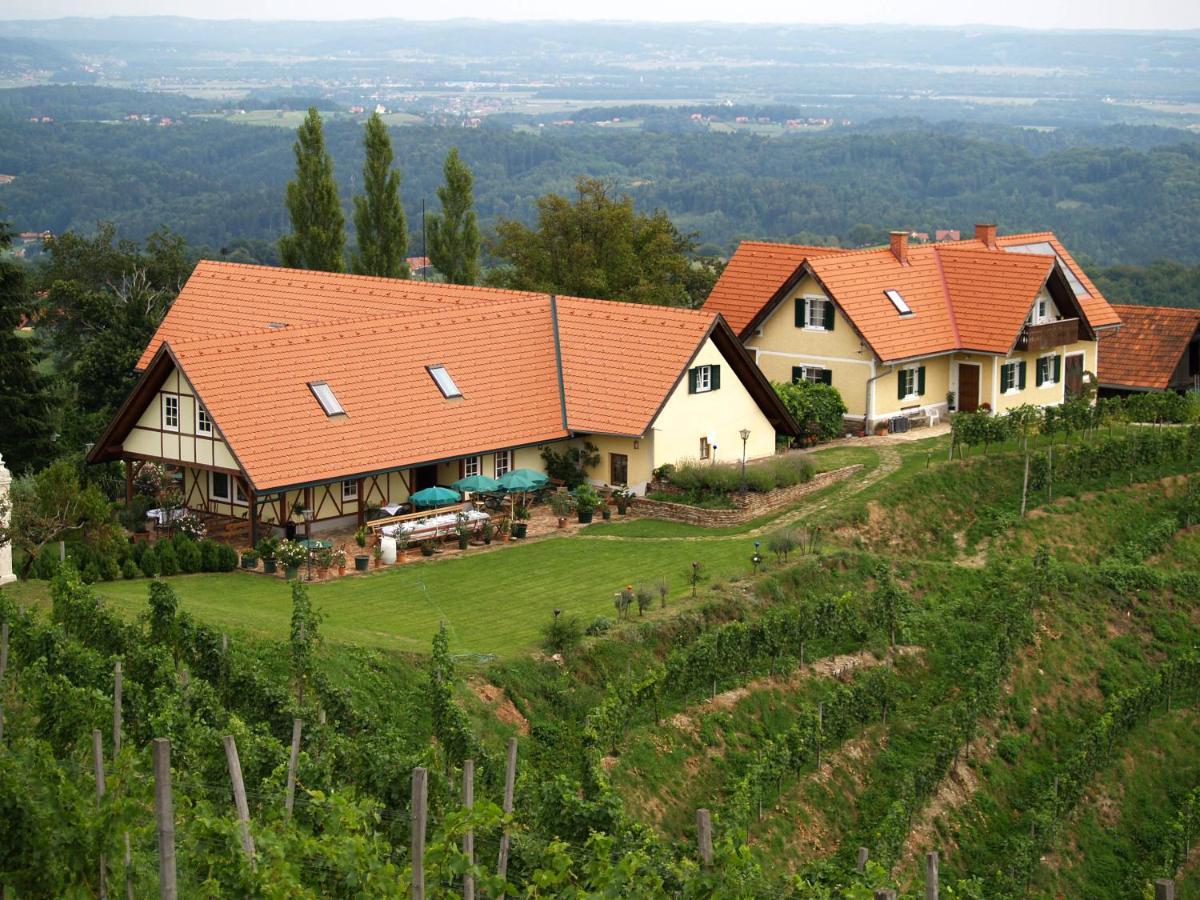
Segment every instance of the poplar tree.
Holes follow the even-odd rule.
[[[450,284],[475,284],[478,278],[479,268],[480,238],[473,206],[473,177],[471,171],[460,159],[457,149],[452,147],[444,163],[445,185],[437,191],[443,210],[442,214],[430,216],[427,224],[429,261]]]
[[[364,138],[366,156],[363,169],[364,195],[354,197],[357,248],[352,255],[352,270],[357,274],[397,278],[409,278],[407,260],[407,225],[400,197],[400,173],[392,168],[393,152],[387,129],[378,113],[374,113],[367,121]]]
[[[286,190],[286,203],[291,219],[292,233],[280,238],[280,251],[283,263],[287,267],[337,272],[344,271],[344,219],[333,175],[333,163],[325,147],[321,118],[315,107],[310,107],[305,120],[298,129],[294,151],[296,158],[296,179],[288,183]]]

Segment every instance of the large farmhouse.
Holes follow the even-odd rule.
[[[400,503],[416,490],[475,474],[498,476],[513,468],[544,469],[540,449],[590,441],[600,450],[601,463],[587,475],[597,483],[642,490],[656,467],[689,458],[734,460],[772,455],[777,433],[794,434],[797,426],[720,315],[715,313],[488,289],[201,261],[138,362],[141,378],[89,456],[90,461],[149,460],[182,469],[184,502],[192,510],[250,520],[252,529],[284,523],[298,504],[315,511],[315,523],[361,522],[368,507]]]
[[[802,380],[824,381],[838,388],[852,417],[869,427],[897,416],[917,414],[935,419],[950,410],[1006,409],[1019,404],[1054,405],[1083,389],[1085,374],[1098,372],[1098,335],[1119,325],[1117,314],[1051,232],[999,236],[994,225],[980,225],[973,239],[910,247],[907,232],[894,232],[889,246],[858,251],[753,242],[742,242],[703,308],[724,316],[769,379],[782,382]]]

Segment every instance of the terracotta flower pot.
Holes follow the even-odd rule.
[[[346,568],[344,564],[338,566],[338,573],[339,577],[344,576],[346,572]]]

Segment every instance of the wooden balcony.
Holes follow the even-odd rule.
[[[1037,325],[1024,325],[1016,345],[1016,350],[1037,352],[1046,351],[1065,345],[1072,344],[1079,340],[1080,322],[1076,317]]]

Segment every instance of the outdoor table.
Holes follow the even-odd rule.
[[[382,532],[385,536],[401,538],[407,541],[423,540],[429,538],[435,538],[454,533],[460,515],[465,516],[471,531],[478,532],[491,517],[488,513],[477,510],[472,510],[467,512],[447,513],[423,519],[383,527]]]
[[[312,550],[332,547],[332,541],[313,538],[311,539],[303,539],[297,542],[306,549]]]
[[[404,508],[407,504],[397,503],[391,503],[379,507],[380,510],[386,512],[390,517],[398,514],[400,510]]]

